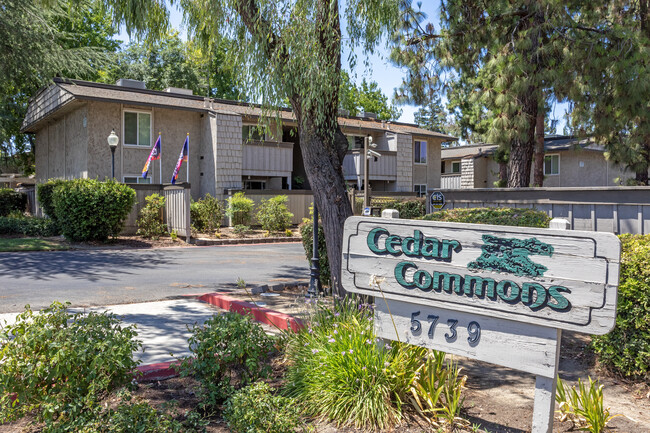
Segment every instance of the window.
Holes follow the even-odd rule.
[[[461,163],[458,161],[454,162],[452,162],[451,167],[451,172],[454,173],[460,173],[461,171]]]
[[[419,185],[414,185],[414,191],[417,195],[417,197],[425,197],[427,193],[427,185],[425,184],[417,184]]]
[[[441,162],[441,174],[445,174],[445,165],[446,165],[444,160],[442,161]]]
[[[242,142],[255,141],[264,141],[264,135],[262,130],[255,125],[242,125]]]
[[[414,141],[414,162],[420,164],[427,164],[427,141]]]
[[[544,159],[544,175],[559,175],[559,154],[555,154],[553,155],[546,155]]]
[[[247,190],[262,190],[266,189],[266,182],[264,181],[250,180],[246,180],[244,183],[244,189]]]
[[[124,145],[141,146],[151,147],[151,113],[124,111]]]
[[[364,136],[362,136],[348,135],[347,137],[346,135],[348,142],[348,150],[363,149],[364,147]]]
[[[150,177],[146,178],[146,179],[141,176],[124,176],[123,181],[124,183],[131,184],[151,184],[151,179]]]

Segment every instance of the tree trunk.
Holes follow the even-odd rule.
[[[535,130],[538,107],[538,100],[536,96],[536,89],[529,87],[526,93],[526,97],[522,98],[522,110],[526,115],[529,120],[528,130],[526,132],[525,139],[517,138],[511,143],[511,147],[509,160],[508,187],[513,188],[528,187],[530,184],[530,179],[532,160],[535,144]]]
[[[299,132],[300,144],[305,170],[322,220],[331,274],[331,281],[332,293],[342,298],[346,293],[341,284],[340,277],[342,254],[343,226],[345,221],[352,213],[342,171],[342,164],[340,160],[338,150],[340,137],[324,138],[310,128],[300,128]]]
[[[535,146],[534,159],[535,163],[534,168],[534,179],[533,186],[542,188],[544,180],[544,157],[545,153],[544,142],[544,126],[545,114],[542,109],[539,109],[536,117],[535,138]]]
[[[508,163],[506,162],[499,162],[499,186],[502,187],[506,186],[508,182]]]

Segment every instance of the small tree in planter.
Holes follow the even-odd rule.
[[[227,207],[226,214],[231,218],[233,226],[240,225],[249,226],[251,221],[254,203],[252,199],[246,198],[244,192],[238,192],[227,199]]]
[[[288,198],[286,195],[278,195],[267,200],[263,200],[256,215],[256,219],[261,225],[263,230],[270,232],[277,232],[284,231],[290,226],[293,215],[289,210],[287,206]]]
[[[145,198],[146,204],[140,211],[138,220],[137,221],[138,227],[137,234],[143,237],[148,238],[157,239],[161,236],[167,234],[168,230],[163,221],[163,217],[162,213],[165,206],[165,197],[158,194],[152,194]]]

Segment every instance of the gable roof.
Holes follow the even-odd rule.
[[[549,135],[545,137],[544,143],[545,153],[549,153],[581,149],[588,151],[593,151],[604,152],[604,147],[595,143],[590,138],[580,138],[568,135]],[[442,148],[441,155],[441,160],[452,160],[468,158],[476,158],[493,155],[497,148],[497,145],[481,143],[481,144],[462,146],[457,146]]]
[[[259,118],[263,113],[261,106],[242,102],[191,95],[143,89],[78,80],[55,78],[52,84],[39,90],[31,99],[21,130],[22,132],[33,133],[40,129],[42,123],[55,113],[64,112],[85,101],[99,101],[142,106],[227,114],[234,114],[255,119]],[[359,117],[338,117],[339,126],[351,129],[355,128],[361,131],[382,131],[441,138],[447,141],[455,141],[457,138],[444,134],[423,129],[414,124],[391,122]],[[296,122],[291,110],[282,108],[277,111],[281,119],[290,124]]]

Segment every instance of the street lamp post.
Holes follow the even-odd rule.
[[[119,137],[118,137],[115,132],[113,128],[110,134],[107,139],[109,147],[110,147],[112,154],[112,179],[115,179],[115,151],[117,147],[119,141]]]
[[[311,298],[317,298],[322,291],[322,287],[320,279],[319,254],[319,249],[318,251],[319,244],[318,240],[319,236],[318,225],[318,212],[315,199],[314,198],[313,211],[313,256],[311,260],[310,275],[310,282],[306,297]]]

